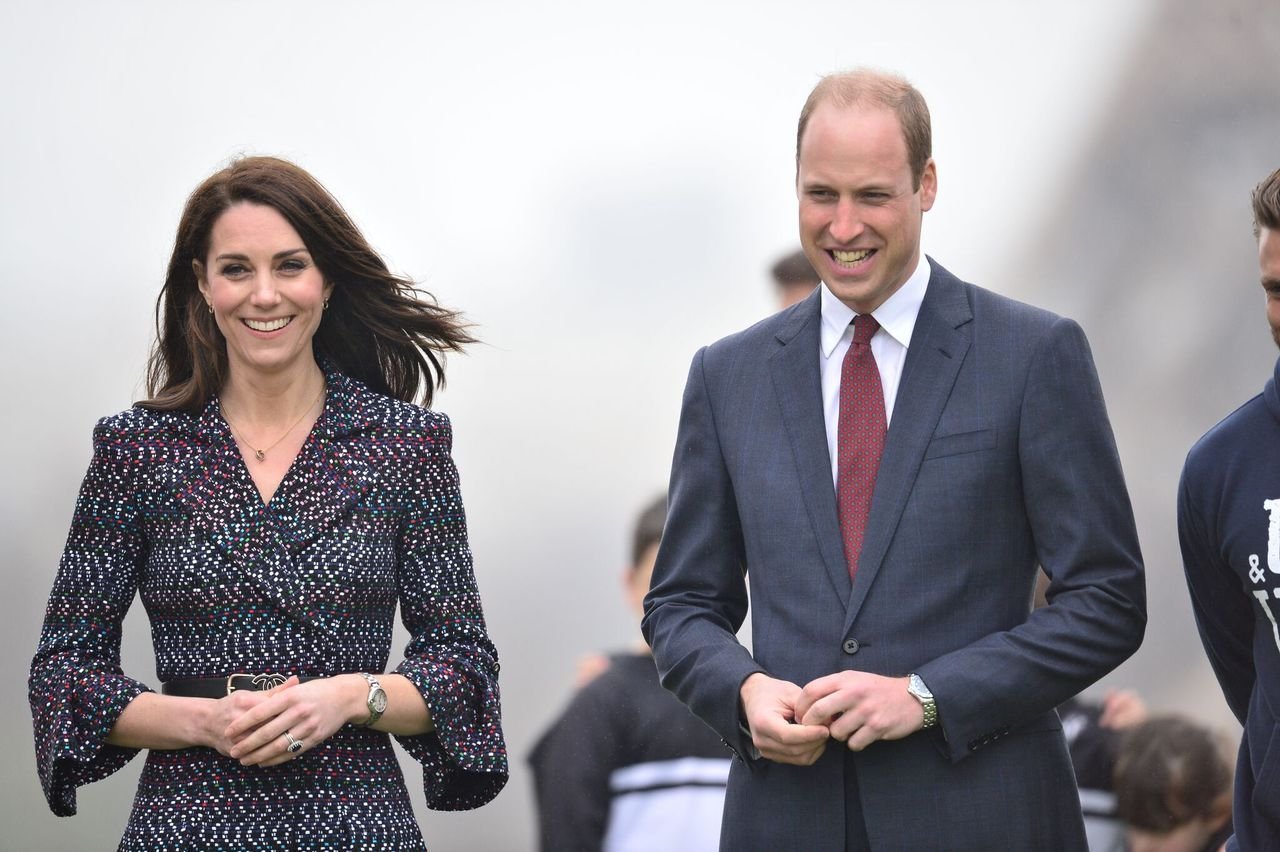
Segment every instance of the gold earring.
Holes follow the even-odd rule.
[[[214,311],[211,301],[210,301],[205,304],[207,304],[208,312],[213,315]]]
[[[330,302],[329,297],[326,297],[323,302],[322,310],[328,310]]]

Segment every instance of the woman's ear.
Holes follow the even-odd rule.
[[[200,260],[192,258],[192,265],[193,272],[197,281],[197,285],[199,290],[207,302],[209,301],[207,276],[203,264]]]

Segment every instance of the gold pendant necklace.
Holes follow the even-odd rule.
[[[276,441],[264,448],[259,449],[253,446],[234,425],[227,416],[219,400],[219,410],[235,438],[241,443],[252,450],[257,462],[263,462],[266,458],[266,454],[285,439],[307,415],[324,396],[326,388],[322,385],[320,392],[312,402],[284,433]]]

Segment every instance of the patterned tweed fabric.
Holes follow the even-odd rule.
[[[269,505],[264,506],[214,398],[199,416],[134,408],[100,422],[94,432],[94,456],[82,487],[28,683],[39,775],[50,807],[58,815],[74,814],[76,787],[111,775],[137,753],[103,741],[125,705],[148,687],[120,671],[121,622],[137,592],[150,618],[159,680],[267,672],[314,675],[387,670],[396,604],[412,638],[396,671],[417,685],[430,709],[436,731],[398,741],[423,767],[426,800],[432,809],[473,809],[491,800],[507,781],[507,758],[500,722],[497,654],[487,635],[471,561],[457,473],[450,456],[452,432],[446,416],[373,393],[360,383],[326,367],[327,396],[323,412]],[[246,767],[207,748],[149,752],[120,849],[424,849],[388,734],[349,726],[280,767]]]

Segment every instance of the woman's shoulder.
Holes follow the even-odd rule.
[[[121,439],[153,437],[165,434],[191,432],[197,419],[189,413],[182,411],[169,411],[150,408],[135,404],[129,409],[101,418],[97,423],[94,430],[95,439]]]
[[[451,420],[444,413],[373,391],[356,379],[344,376],[336,388],[345,399],[341,400],[345,413],[354,417],[365,425],[379,430],[434,433],[444,436],[450,435],[452,431]]]
[[[132,465],[156,460],[167,455],[169,448],[175,448],[191,443],[197,430],[197,418],[185,412],[156,410],[136,405],[131,408],[100,419],[93,429],[92,439],[95,455],[105,460],[111,460]]]

